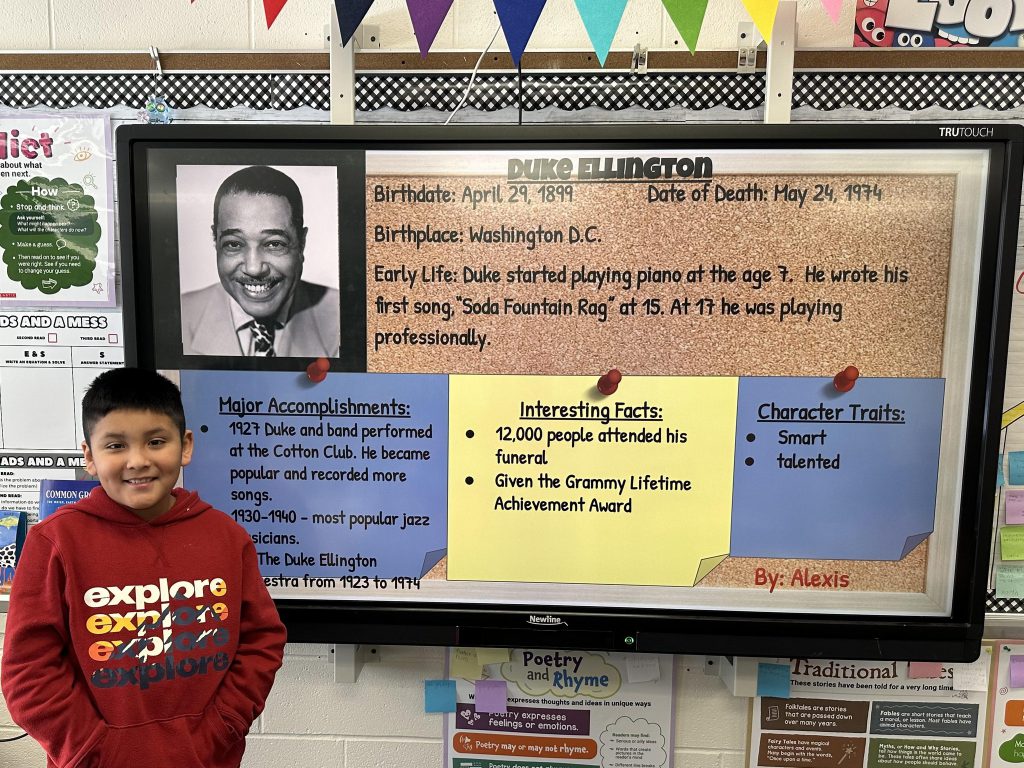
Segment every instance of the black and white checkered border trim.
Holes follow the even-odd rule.
[[[222,109],[241,106],[257,110],[287,110],[305,106],[327,110],[329,106],[329,77],[325,74],[218,73],[158,74],[147,73],[18,73],[0,74],[0,101],[5,107],[18,108],[44,107],[58,109],[85,107],[101,109],[119,106],[140,107],[153,95],[163,96],[172,108],[179,109],[200,106]]]
[[[255,110],[291,110],[303,107],[328,111],[330,104],[328,73],[169,73],[161,77],[152,72],[134,73],[0,73],[0,105],[10,108],[140,107],[154,94],[163,96],[175,110],[201,106],[221,109],[243,106]],[[764,73],[745,74],[716,72],[630,74],[612,73],[525,73],[521,79],[515,73],[479,74],[464,108],[487,112],[520,107],[526,112],[552,108],[571,112],[593,107],[613,112],[635,107],[656,112],[670,108],[700,111],[722,106],[744,112],[764,105]],[[933,107],[957,112],[976,107],[1004,112],[1024,106],[1024,72],[830,72],[795,74],[793,85],[793,106],[826,111],[849,108],[870,111],[893,108],[915,111]],[[432,109],[440,111],[454,111],[470,81],[469,73],[361,73],[357,75],[356,108],[363,113],[388,108],[404,112]]]
[[[893,108],[915,111],[933,107],[953,111],[961,111],[976,107],[999,111],[1011,110],[1024,104],[1024,72],[907,72],[903,73],[852,72],[848,73],[799,73],[793,78],[793,108],[804,106],[823,111],[850,108],[872,111]]]
[[[990,613],[1009,614],[1015,614],[1024,613],[1024,600],[1017,598],[1000,598],[996,596],[995,591],[989,591],[986,595],[986,612]]]

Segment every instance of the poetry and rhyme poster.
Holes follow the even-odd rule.
[[[672,763],[672,657],[668,655],[645,655],[632,658],[630,654],[548,649],[512,649],[506,661],[483,665],[484,684],[452,674],[456,679],[456,710],[446,716],[444,765],[454,768],[665,768]],[[452,649],[452,655],[465,652],[461,649]]]

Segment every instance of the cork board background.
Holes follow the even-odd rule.
[[[883,200],[806,204],[804,208],[781,202],[648,204],[645,184],[576,185],[573,203],[480,206],[475,212],[459,205],[388,205],[367,200],[367,350],[369,371],[442,373],[597,374],[616,366],[626,375],[828,376],[853,363],[866,376],[938,376],[941,368],[955,179],[951,176],[892,176],[872,177],[884,190]],[[536,231],[539,224],[548,231],[567,232],[569,227],[596,226],[601,243],[540,244],[530,251],[524,243],[469,243],[468,228]],[[611,270],[621,278],[606,286],[508,283],[506,273],[519,267],[525,270]],[[376,331],[398,332],[408,325],[412,331],[486,334],[486,346],[378,345]],[[763,187],[831,185],[834,195],[863,178],[834,176],[720,176],[716,183],[739,190],[754,182]],[[375,268],[442,264],[458,273],[459,282],[405,285],[374,280]],[[463,242],[446,244],[374,242],[375,226],[415,227],[463,231]],[[448,302],[454,315],[380,314],[374,298]],[[740,273],[746,269],[771,269],[773,279],[758,289],[738,276],[735,283],[713,282],[709,272],[715,264]],[[505,314],[505,299],[524,304],[543,301],[569,306],[571,314]],[[862,270],[865,265],[879,273],[876,283],[832,283],[831,269]],[[467,184],[483,190],[503,182],[498,176],[430,179],[455,191]],[[712,299],[712,314],[671,314],[672,301]],[[500,270],[501,283],[462,283],[463,268]],[[792,301],[825,309],[826,314],[779,317],[782,305]],[[463,298],[480,305],[495,301],[499,314],[463,315]],[[607,320],[578,314],[580,299],[606,305]],[[682,280],[636,285],[639,272],[680,274]],[[368,190],[375,183],[422,185],[423,177],[368,177]],[[747,302],[774,303],[774,316],[746,315]],[[885,267],[906,270],[907,283],[884,283]],[[827,282],[806,282],[807,267],[825,270]],[[721,300],[740,304],[740,315],[722,316]],[[643,302],[657,299],[662,313],[647,315]],[[704,267],[700,282],[686,282],[686,273]],[[623,316],[622,306],[636,298],[636,313]],[[780,281],[779,265],[789,269],[787,282]]]
[[[871,377],[941,377],[956,184],[954,175],[870,175],[883,194],[847,199],[844,187],[863,183],[864,176],[762,175],[715,176],[715,185],[740,192],[740,201],[649,203],[647,184],[575,184],[572,201],[543,202],[531,186],[529,204],[510,204],[508,180],[497,176],[429,177],[427,185],[453,190],[503,188],[504,200],[477,205],[374,203],[373,185],[422,187],[424,176],[371,176],[367,178],[367,353],[369,370],[445,373],[598,375],[615,366],[626,375],[831,376],[851,363]],[[757,567],[848,576],[851,591],[924,593],[929,549],[925,541],[900,562],[778,560],[727,558],[700,583],[700,587],[750,587]],[[470,243],[469,229],[531,233],[567,233],[571,227],[595,229],[600,243]],[[377,334],[406,329],[416,332],[468,333],[487,340],[484,346],[420,346],[381,344]],[[404,228],[459,231],[463,241],[448,244],[375,242],[377,228]],[[453,282],[405,284],[378,280],[378,269],[397,270],[441,266],[457,275]],[[569,281],[574,271],[603,273],[608,283],[509,282],[507,271],[546,270],[558,276],[564,270]],[[425,301],[446,314],[377,312],[381,302]],[[788,185],[810,191],[803,205],[773,197],[774,189]],[[561,308],[557,314],[523,315],[508,309],[543,301]],[[498,270],[500,282],[463,282],[466,270]],[[876,272],[875,281],[833,280],[833,271]],[[606,305],[605,318],[576,311],[580,300]],[[496,314],[463,314],[466,299]],[[814,308],[815,314],[780,315],[785,306]],[[714,278],[715,266],[736,272],[735,282]],[[771,279],[761,284],[744,270],[770,271]],[[739,314],[723,315],[722,301],[739,305]],[[688,313],[672,312],[673,303],[691,300]],[[704,298],[712,310],[698,313],[694,305]],[[808,279],[807,269],[818,270],[825,280]],[[747,306],[759,303],[763,314],[748,314]],[[749,191],[754,186],[766,191],[767,200]],[[443,560],[431,576],[444,577]]]

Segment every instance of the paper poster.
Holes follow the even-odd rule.
[[[990,768],[1012,768],[1024,763],[1024,643],[1016,641],[1006,641],[995,646],[994,680],[992,686],[992,718],[989,763]]]
[[[76,481],[85,477],[82,452],[81,401],[86,389],[100,372],[124,365],[122,316],[119,312],[83,309],[68,311],[0,310],[0,509],[27,513],[30,523],[37,519],[40,501],[40,484],[45,481]]]
[[[977,691],[935,691],[935,680],[908,679],[906,662],[892,662],[891,677],[881,677],[887,665],[833,660],[814,660],[821,671],[830,670],[835,677],[818,677],[820,681],[833,680],[859,681],[854,690],[839,693],[825,685],[810,693],[806,674],[793,678],[792,698],[754,697],[748,766],[754,768],[980,768],[983,762],[983,748],[987,719],[987,692]],[[985,647],[982,656],[990,661],[991,648]],[[943,664],[944,673],[955,665]],[[911,690],[915,684],[922,686],[916,693]]]
[[[444,765],[453,768],[572,768],[668,768],[672,751],[672,655],[652,655],[662,671],[655,679],[629,683],[627,671],[629,654],[562,650],[514,649],[508,662],[486,665],[483,670],[486,679],[506,683],[505,712],[485,712],[494,702],[476,704],[477,681],[456,678],[457,711],[446,716]],[[497,686],[484,686],[490,699]]]
[[[104,117],[49,116],[20,117],[0,116],[0,246],[4,268],[0,277],[0,307],[29,306],[114,306],[114,231],[112,181],[112,154],[109,122]]]
[[[987,7],[982,11],[976,6],[970,11],[970,3],[921,3],[916,0],[858,0],[856,4],[854,47],[919,48],[940,48],[1017,47],[1020,30],[1016,19],[1021,10],[1018,5],[1021,0],[1004,0]]]
[[[955,693],[954,677],[958,664],[942,663],[934,676],[920,677],[907,661],[859,661],[824,659],[789,659],[792,695],[816,695],[823,692],[834,692],[839,694],[878,695],[884,692],[902,696],[950,696]]]

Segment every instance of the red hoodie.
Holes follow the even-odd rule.
[[[144,521],[96,488],[87,499],[65,507],[31,529],[16,570],[9,608],[2,664],[2,688],[11,716],[46,750],[49,768],[238,768],[245,747],[244,736],[262,709],[281,661],[286,633],[259,573],[254,545],[244,529],[191,492],[174,489],[175,506],[152,522]]]

